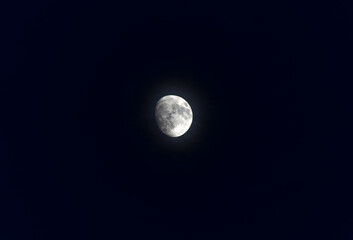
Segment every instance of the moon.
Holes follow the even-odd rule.
[[[155,109],[155,115],[157,124],[160,130],[165,134],[170,137],[179,137],[186,133],[189,129],[192,123],[193,117],[192,109],[188,103],[182,98],[178,96],[174,95],[168,95],[161,98],[157,103]]]

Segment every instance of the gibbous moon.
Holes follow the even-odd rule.
[[[158,127],[165,134],[170,137],[177,137],[181,136],[187,132],[191,125],[193,117],[192,110],[189,104],[182,98],[178,96],[172,95],[168,95],[161,98],[157,103],[155,109],[155,115]]]

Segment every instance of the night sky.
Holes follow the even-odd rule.
[[[353,239],[352,123],[351,84],[352,77],[353,5],[348,1],[205,1],[69,1],[2,1],[0,5],[0,90],[1,124],[0,135],[0,239],[52,240],[58,239],[203,239],[294,239]],[[154,117],[154,106],[161,97],[170,94],[177,95],[187,100],[193,111],[193,123],[188,132],[179,138],[170,138],[159,130]]]

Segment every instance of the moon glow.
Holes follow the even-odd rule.
[[[168,95],[161,98],[157,103],[155,109],[155,115],[158,127],[165,134],[170,137],[177,137],[181,136],[187,132],[191,125],[193,119],[193,115],[192,110],[189,104],[182,98],[178,96],[172,95]]]

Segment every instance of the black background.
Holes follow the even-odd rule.
[[[353,239],[351,139],[352,106],[350,102],[350,92],[353,32],[352,5],[347,1],[318,2],[298,1],[156,1],[2,1],[0,9],[1,31],[1,104],[3,123],[1,129],[1,212],[0,239]],[[169,138],[161,133],[155,123],[153,112],[157,100],[167,94],[179,95],[187,100],[193,109],[194,119],[191,129],[180,138]]]

